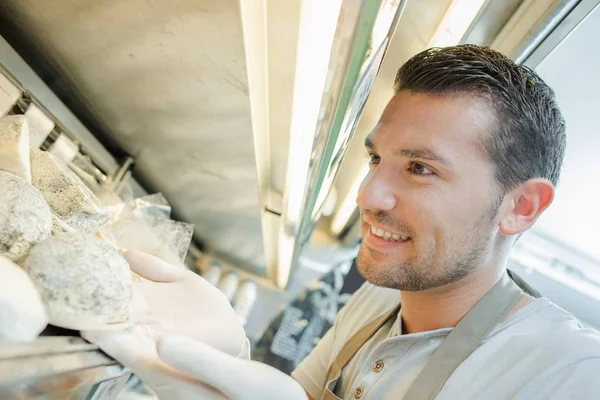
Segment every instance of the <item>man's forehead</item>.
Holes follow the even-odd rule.
[[[393,97],[388,104],[377,125],[365,140],[365,146],[370,147],[400,147],[429,149],[439,154],[468,151],[486,152],[482,145],[492,129],[495,122],[493,113],[484,102],[468,95],[453,94],[445,95],[433,95],[401,91]]]

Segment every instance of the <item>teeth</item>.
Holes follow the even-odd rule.
[[[375,228],[374,226],[371,226],[371,232],[375,235],[383,239],[390,241],[405,241],[409,239],[411,237],[403,235],[404,236],[402,236],[388,232],[387,232],[382,229]]]

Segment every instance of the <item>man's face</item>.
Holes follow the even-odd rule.
[[[378,124],[366,140],[366,147],[369,154],[370,172],[362,184],[357,200],[360,209],[363,239],[358,258],[358,269],[366,279],[377,285],[410,291],[431,289],[454,282],[466,276],[492,257],[491,250],[498,231],[497,211],[501,193],[494,177],[494,168],[482,144],[485,135],[489,135],[493,126],[492,111],[481,101],[467,95],[432,95],[401,91],[390,101]]]

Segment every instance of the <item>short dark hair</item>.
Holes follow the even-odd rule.
[[[485,99],[496,113],[496,127],[485,140],[483,144],[495,166],[497,180],[505,192],[531,178],[541,177],[550,180],[555,186],[558,182],[566,145],[565,122],[560,111],[553,91],[532,69],[515,63],[500,53],[488,47],[472,45],[459,45],[450,47],[428,49],[413,57],[401,67],[396,76],[394,87],[396,93],[403,90],[434,94],[449,94],[462,93],[474,95]]]

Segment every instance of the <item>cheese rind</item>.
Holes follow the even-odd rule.
[[[40,297],[33,283],[24,270],[7,258],[0,256],[0,322],[0,339],[23,342],[31,342],[41,333],[48,323],[48,318]]]
[[[17,175],[4,171],[0,171],[0,255],[17,262],[24,257],[34,244],[50,236],[52,225],[52,215],[48,205],[39,191],[33,186]]]
[[[24,267],[37,288],[44,304],[51,324],[70,329],[89,329],[89,327],[126,321],[130,317],[133,292],[131,273],[128,263],[118,251],[109,244],[93,236],[80,233],[67,233],[53,236],[37,244],[31,251],[25,261]]]
[[[93,234],[110,219],[110,214],[102,205],[98,199],[81,180],[66,166],[48,152],[33,150],[31,164],[33,185],[40,190],[54,214],[63,222],[74,230]]]
[[[29,125],[24,115],[11,115],[0,118],[0,170],[10,172],[24,179],[30,184],[32,180],[30,162],[30,150]]]

